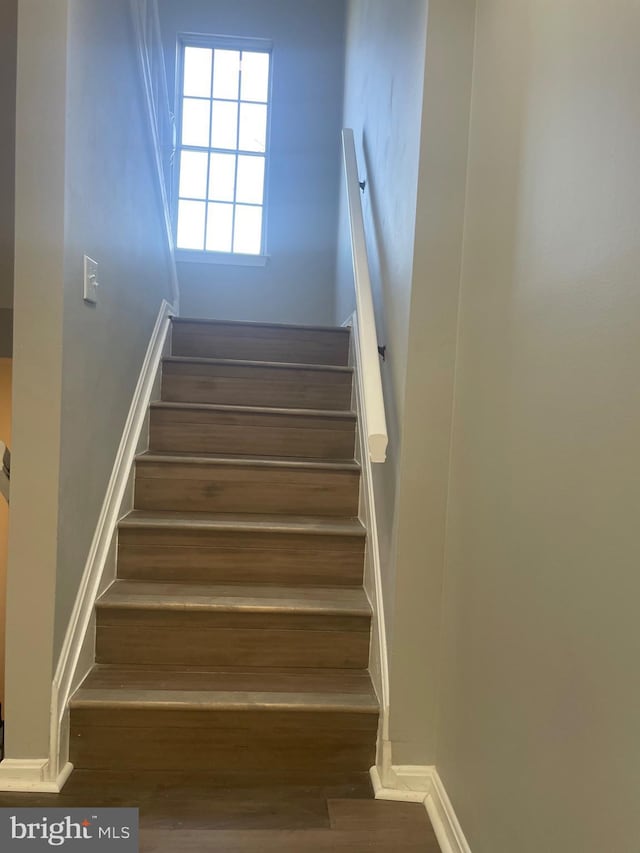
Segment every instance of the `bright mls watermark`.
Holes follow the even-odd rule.
[[[0,810],[0,851],[10,853],[36,853],[40,851],[62,850],[78,853],[90,853],[95,850],[104,853],[138,853],[138,810],[134,808],[92,809],[45,809],[39,808],[10,809],[4,808]]]

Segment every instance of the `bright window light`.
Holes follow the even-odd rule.
[[[200,38],[197,43],[186,43],[182,46],[177,219],[176,239],[178,249],[206,252],[255,255],[264,254],[264,216],[266,168],[268,152],[269,99],[271,58],[268,50],[245,49],[235,41],[232,50],[219,39],[206,44]]]

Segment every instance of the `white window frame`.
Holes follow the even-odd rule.
[[[182,33],[178,37],[177,52],[176,97],[175,95],[177,130],[176,153],[174,160],[173,226],[177,261],[186,262],[258,267],[267,265],[270,257],[267,252],[269,174],[270,158],[270,136],[272,112],[273,50],[273,43],[269,40],[263,39]],[[182,121],[184,93],[184,60],[186,47],[205,47],[213,50],[218,49],[268,53],[270,57],[267,108],[266,142],[264,155],[265,169],[262,209],[262,222],[261,253],[248,255],[234,252],[223,252],[205,249],[201,250],[182,249],[177,247],[178,214],[181,153],[183,149],[216,152],[215,148],[202,148],[182,145]],[[241,149],[230,149],[223,152],[238,155],[256,153],[245,152]]]

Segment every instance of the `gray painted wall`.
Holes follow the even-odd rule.
[[[350,0],[348,11],[345,87],[344,125],[354,130],[360,173],[368,182],[363,198],[365,226],[371,269],[379,342],[388,345],[388,360],[381,365],[390,440],[387,463],[374,466],[376,506],[384,578],[387,625],[390,631],[394,613],[396,494],[400,463],[411,291],[412,285],[420,137],[426,38],[426,0],[409,0],[400,7],[381,0]],[[335,322],[342,323],[354,311],[355,303],[350,241],[345,194],[342,188],[341,200]]]
[[[474,853],[528,853],[572,851],[636,853],[640,846],[636,793],[640,786],[638,656],[638,433],[640,426],[638,385],[640,295],[637,287],[640,180],[637,163],[640,9],[627,0],[604,4],[579,0],[513,2],[503,0],[429,0],[428,18],[419,172],[409,179],[410,159],[397,157],[395,76],[407,72],[401,56],[389,61],[398,26],[414,5],[381,3],[353,0],[348,37],[346,123],[356,127],[368,183],[365,211],[382,334],[390,348],[385,374],[386,399],[399,424],[399,458],[392,459],[387,484],[395,485],[395,505],[386,500],[384,468],[378,477],[383,530],[397,509],[385,558],[385,602],[391,614],[391,734],[396,764],[436,764]],[[336,317],[343,319],[353,305],[346,249],[341,246]],[[415,234],[398,232],[415,203],[409,191],[416,180]],[[399,277],[394,248],[411,271]],[[410,141],[416,130],[405,115],[402,127]],[[380,98],[366,94],[371,81]],[[408,57],[416,43],[406,36]]]
[[[50,692],[53,672],[81,578],[139,372],[162,299],[170,293],[170,267],[135,52],[128,0],[48,0],[47,4],[20,0],[17,123],[17,183],[13,457],[8,578],[7,661],[7,756],[18,758],[43,758],[48,754]],[[100,293],[97,308],[82,301],[82,257],[85,252],[100,262]]]
[[[69,55],[67,85],[66,206],[60,508],[56,605],[55,653],[59,650],[74,601],[141,366],[163,296],[170,300],[168,257],[137,62],[128,0],[71,0],[69,20]],[[100,300],[95,308],[82,302],[83,254],[99,261]]]
[[[639,599],[640,593],[638,521],[640,470],[639,320],[640,106],[638,101],[640,8],[636,2],[479,0],[478,12],[448,541],[442,695],[437,765],[474,853],[602,853],[636,853],[640,848],[637,794],[640,789]]]
[[[13,382],[12,471],[7,588],[5,691],[6,699],[6,758],[40,759],[48,756],[50,696],[53,673],[53,635],[57,558],[63,318],[62,309],[64,266],[64,182],[67,18],[68,0],[54,0],[44,5],[19,0],[17,100],[15,306]],[[38,116],[38,132],[34,132],[33,117]]]
[[[475,13],[475,0],[429,0],[414,262],[409,325],[402,446],[397,503],[395,614],[390,666],[392,707],[390,729],[395,764],[434,764],[436,754],[436,730],[440,673],[441,613],[445,563],[446,523],[457,338],[457,325],[464,218]]]
[[[390,731],[394,762],[401,764],[433,764],[434,757],[440,657],[439,649],[450,444],[471,79],[471,65],[475,8],[473,0],[434,0],[390,4],[380,0],[353,0],[350,6],[347,52],[345,124],[355,127],[362,173],[367,179],[364,207],[380,341],[388,346],[388,356],[382,370],[390,435],[389,459],[383,466],[373,466],[382,561],[385,609],[390,637]],[[342,202],[336,319],[343,320],[353,308],[354,296],[344,196]]]
[[[4,118],[0,130],[0,357],[10,357],[12,350],[14,252],[15,152],[15,112],[17,45],[17,0],[5,0],[0,9],[0,107]]]
[[[270,260],[266,268],[240,267],[187,263],[179,264],[182,315],[189,316],[300,323],[329,323],[333,321],[338,206],[339,154],[343,84],[345,0],[233,0],[159,0],[166,48],[170,91],[174,90],[176,40],[179,31],[263,38],[273,40],[273,94],[267,237]]]

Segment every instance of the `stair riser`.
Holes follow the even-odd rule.
[[[346,736],[354,741],[377,732],[378,714],[355,710],[289,710],[243,707],[239,699],[238,705],[228,709],[212,708],[201,709],[194,707],[168,708],[161,703],[155,704],[151,701],[142,706],[129,707],[97,702],[87,705],[75,706],[72,700],[71,717],[72,729],[96,727],[116,727],[163,730],[176,728],[205,729],[223,739],[225,743],[233,742],[242,743],[242,739],[256,736],[268,740],[317,737],[326,742],[341,742]]]
[[[331,630],[297,631],[268,628],[194,628],[189,630],[156,626],[124,625],[99,625],[97,629],[96,648],[97,663],[203,666],[311,667],[345,669],[364,669],[368,664],[369,632]]]
[[[164,364],[162,384],[162,399],[166,401],[236,405],[318,409],[325,410],[348,410],[351,406],[352,374],[348,373],[245,366],[214,366],[169,362]]]
[[[343,631],[368,632],[370,616],[358,613],[330,613],[306,612],[295,610],[273,612],[256,605],[244,610],[237,607],[226,609],[215,609],[178,606],[173,607],[151,608],[139,606],[105,606],[98,603],[96,609],[98,626],[114,626],[152,628],[202,630],[226,628],[301,631]]]
[[[349,333],[337,330],[291,329],[238,324],[210,323],[206,324],[178,322],[173,324],[172,335],[172,355],[189,357],[246,360],[344,366],[348,365],[349,347]]]
[[[73,743],[70,757],[75,769],[145,771],[149,770],[182,771],[186,769],[193,771],[215,770],[220,774],[227,772],[260,772],[276,770],[308,771],[308,784],[315,784],[318,771],[363,771],[375,763],[375,750],[368,744],[356,746],[346,743],[338,747],[306,744],[306,751],[294,744],[290,747],[272,748],[261,740],[245,743],[242,750],[237,747],[220,744],[209,745],[205,740],[206,731],[192,733],[201,739],[196,744],[189,739],[173,737],[173,732],[146,733],[141,737],[138,729],[114,729],[111,737],[106,737],[103,730],[79,732],[78,743]]]
[[[150,448],[153,452],[220,453],[260,456],[295,456],[304,458],[342,461],[353,459],[355,444],[355,422],[350,420],[313,417],[304,418],[287,415],[255,415],[251,414],[167,409],[152,409],[150,421]]]
[[[284,586],[295,585],[357,587],[363,583],[363,557],[344,551],[298,549],[284,550],[254,550],[242,547],[232,548],[170,546],[124,545],[119,546],[118,577],[123,579],[193,583],[266,583]]]
[[[375,763],[375,732],[354,742],[352,732],[338,733],[327,739],[311,729],[305,736],[286,730],[271,738],[260,732],[252,735],[242,732],[234,738],[228,730],[223,736],[208,728],[148,728],[74,725],[70,745],[70,759],[76,769],[145,771],[150,770],[181,771],[187,770],[246,771],[290,770],[311,772],[310,783],[314,772],[336,770],[353,771],[366,770]]]
[[[135,505],[139,509],[155,511],[274,513],[344,517],[358,515],[359,471],[326,471],[310,469],[282,469],[241,465],[224,465],[138,462],[136,472]]]

